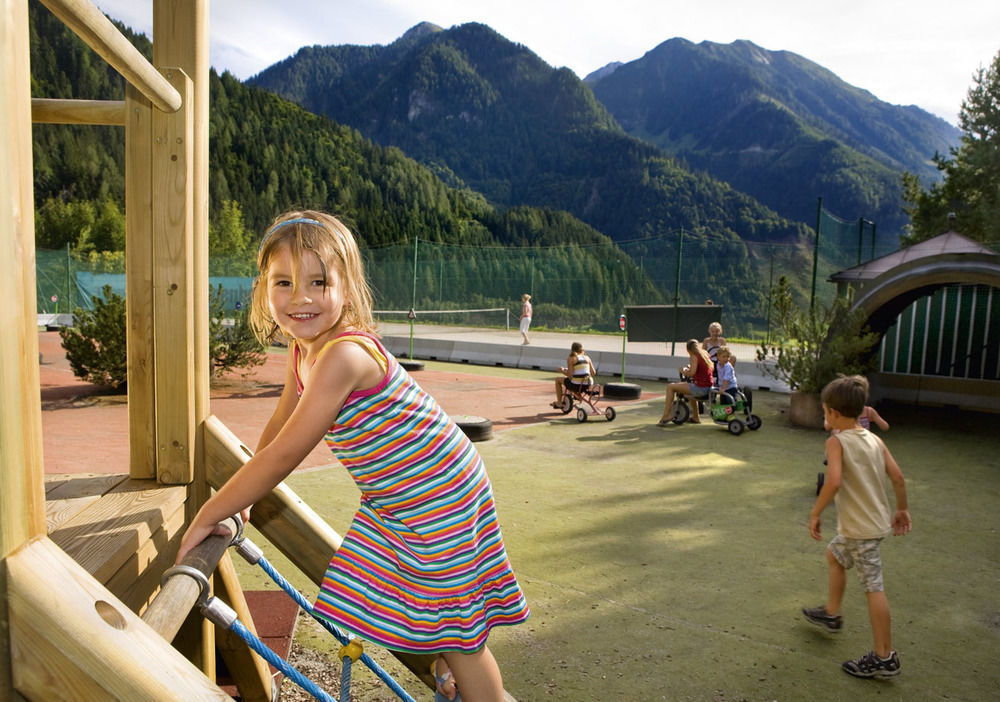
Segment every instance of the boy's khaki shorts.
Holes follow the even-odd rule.
[[[857,574],[865,592],[884,592],[880,546],[882,539],[851,539],[838,534],[829,544],[827,548],[832,554],[839,564],[846,569],[856,567]]]

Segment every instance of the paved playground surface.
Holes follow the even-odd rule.
[[[100,389],[75,377],[65,355],[58,332],[39,332],[41,398],[42,402],[43,450],[46,473],[128,473],[128,418],[126,396],[102,394]],[[433,395],[449,414],[490,418],[495,432],[551,419],[562,415],[547,405],[554,399],[553,381],[557,372],[510,372],[500,375],[485,367],[430,364],[428,368],[413,373],[421,386]],[[276,404],[283,383],[285,354],[277,350],[268,354],[265,364],[251,370],[245,378],[236,373],[211,383],[210,408],[248,447],[255,447],[260,435]],[[302,469],[331,464],[333,460],[329,450],[320,444],[303,462]],[[563,345],[562,335],[547,343]],[[655,396],[647,391],[644,398]]]
[[[846,631],[834,637],[803,621],[798,608],[821,603],[826,587],[824,543],[810,539],[805,525],[822,459],[823,432],[788,426],[786,394],[755,392],[755,410],[764,420],[761,430],[734,437],[718,425],[657,427],[663,383],[650,383],[644,400],[620,404],[617,420],[580,423],[549,409],[554,373],[430,364],[416,377],[450,412],[489,416],[497,429],[493,440],[478,444],[492,480],[508,551],[533,612],[526,625],[496,630],[490,645],[502,665],[507,689],[520,701],[686,700],[711,702],[829,700],[857,702],[1000,699],[1000,602],[998,598],[1000,464],[994,417],[933,408],[879,407],[893,426],[885,439],[906,474],[914,532],[885,542],[886,581],[893,610],[893,636],[904,666],[900,677],[883,682],[855,680],[840,671],[839,662],[866,652],[871,639],[863,596],[855,579],[849,579],[845,603]],[[49,472],[124,470],[126,425],[123,402],[83,394],[57,356],[58,335],[42,332],[42,370],[46,463]],[[251,383],[218,384],[212,391],[212,410],[252,447],[280,389],[281,356],[277,354]],[[322,448],[313,463],[289,477],[288,484],[338,531],[345,530],[357,505],[357,489]],[[295,658],[317,672],[336,671],[335,649],[306,626],[299,625]],[[277,555],[268,558],[309,598],[316,590]],[[359,681],[355,700],[373,702],[392,699],[382,687]],[[267,589],[266,577],[238,566],[245,589]],[[407,686],[421,702],[432,699],[410,679]],[[825,536],[836,528],[832,507],[824,518]],[[381,651],[379,661],[391,667],[393,659]]]

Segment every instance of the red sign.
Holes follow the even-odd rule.
[[[619,327],[621,331],[625,331],[626,327],[626,317],[623,313],[623,315],[620,315],[619,322]]]
[[[411,308],[408,313],[408,319],[412,320],[415,319],[415,311]]]
[[[56,302],[58,300],[58,296],[56,295],[52,295],[50,299],[51,299],[52,302]]]

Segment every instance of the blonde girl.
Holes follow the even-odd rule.
[[[501,702],[504,693],[500,669],[485,643],[492,627],[525,621],[529,612],[506,555],[495,511],[491,486],[477,450],[430,396],[423,392],[375,336],[371,298],[354,235],[338,220],[319,211],[289,212],[276,219],[260,244],[250,323],[261,340],[289,339],[284,388],[253,457],[198,511],[183,538],[177,562],[229,515],[245,512],[284,479],[322,439],[360,486],[361,505],[326,572],[315,606],[316,613],[365,639],[394,650],[437,655],[442,669],[450,671],[464,702]]]
[[[666,390],[664,411],[658,423],[659,426],[667,426],[671,420],[675,394],[688,395],[691,406],[690,423],[700,423],[700,418],[698,410],[698,400],[707,398],[712,385],[712,360],[696,339],[689,339],[686,344],[686,348],[689,354],[689,364],[681,370],[681,375],[691,379],[687,381],[683,381],[666,385]]]

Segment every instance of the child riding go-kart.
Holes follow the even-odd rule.
[[[743,433],[744,429],[757,430],[762,424],[760,417],[751,413],[752,401],[743,391],[737,390],[732,393],[722,393],[717,388],[713,387],[709,395],[709,409],[713,422],[726,426],[731,434],[738,435]],[[690,419],[690,407],[687,401],[682,397],[678,396],[674,403],[672,421],[676,424],[682,424]]]

